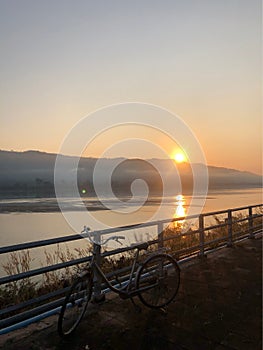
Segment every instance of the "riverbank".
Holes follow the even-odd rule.
[[[90,317],[86,317],[80,325],[72,339],[66,341],[59,338],[56,329],[57,316],[52,317],[1,337],[0,344],[4,350],[12,350],[17,349],[62,350],[122,350],[126,349],[139,350],[195,350],[199,349],[206,350],[261,350],[262,340],[262,321],[261,317],[262,295],[261,283],[262,279],[262,238],[242,241],[231,248],[225,248],[202,259],[196,259],[182,266],[181,283],[178,295],[174,303],[170,304],[166,312],[151,310],[142,306],[142,311],[137,313],[130,302],[122,300],[109,294],[105,303],[98,305],[93,305]]]

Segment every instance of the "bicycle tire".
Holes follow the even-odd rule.
[[[59,315],[58,324],[58,332],[61,337],[67,337],[71,335],[75,330],[79,324],[84,315],[91,297],[92,291],[92,279],[90,275],[85,276],[77,278],[73,283],[65,298]]]
[[[173,301],[178,291],[180,283],[180,270],[178,265],[175,259],[171,256],[167,254],[163,253],[164,254],[156,254],[149,257],[141,266],[138,271],[136,279],[136,288],[138,291],[138,296],[142,303],[148,307],[157,309],[163,307],[167,305]]]

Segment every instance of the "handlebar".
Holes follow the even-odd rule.
[[[126,238],[123,236],[114,236],[110,237],[103,242],[102,244],[106,244],[108,241],[113,240],[114,240],[120,244],[123,245],[122,242],[118,241],[121,239],[123,240]]]
[[[103,242],[99,243],[95,242],[96,244],[101,245],[105,245],[108,241],[113,240],[114,240],[120,244],[123,245],[123,243],[119,241],[125,239],[125,236],[120,236],[114,235],[116,236],[112,236],[107,239]],[[85,226],[84,225],[84,229],[80,232],[83,233],[84,233],[88,234],[90,241],[93,242],[92,238],[91,235],[92,237],[91,229],[89,227]],[[95,237],[94,233],[93,236]]]

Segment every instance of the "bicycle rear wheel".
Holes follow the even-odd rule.
[[[91,298],[92,290],[92,280],[91,276],[85,276],[83,277],[79,277],[72,285],[67,295],[66,296],[61,309],[58,321],[58,332],[61,337],[65,337],[69,336],[73,333],[80,322],[87,308],[89,302]]]
[[[166,254],[157,254],[148,258],[139,269],[136,280],[136,289],[138,289],[138,295],[143,304],[149,307],[154,308],[160,308],[165,306],[171,302],[175,297],[178,291],[179,286],[180,282],[180,270],[177,263],[170,255]]]

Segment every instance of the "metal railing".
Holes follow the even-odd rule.
[[[156,221],[139,224],[107,229],[99,231],[93,232],[93,234],[106,235],[113,233],[133,230],[139,228],[155,227],[158,234],[154,239],[149,241],[150,246],[158,248],[168,247],[171,251],[170,253],[178,259],[180,264],[195,257],[204,257],[209,253],[226,246],[230,247],[237,241],[247,238],[254,238],[256,234],[262,232],[263,203],[257,205],[249,206],[217,211],[184,217]],[[10,331],[59,312],[64,296],[69,287],[65,287],[27,300],[13,305],[8,305],[0,310],[0,334],[6,333]],[[86,256],[75,259],[6,276],[0,277],[0,290],[11,284],[55,271],[60,271],[64,269],[88,262],[92,257]],[[0,249],[0,254],[8,254],[16,252],[68,242],[82,240],[87,237],[87,233],[83,234],[77,234],[38,241],[2,247]],[[121,248],[103,252],[99,251],[99,257],[97,263],[101,264],[101,258],[116,256],[134,250],[134,245],[129,247]],[[104,287],[98,278],[94,287],[95,297],[99,297]],[[186,222],[193,220],[197,219],[198,225],[191,227],[187,230],[182,230]],[[129,267],[125,267],[116,271],[108,273],[108,277],[128,272]],[[206,222],[209,217],[212,222],[208,223]],[[164,230],[164,224],[168,225]]]

